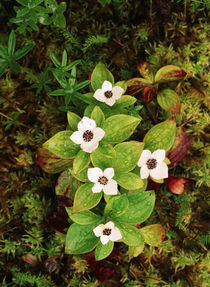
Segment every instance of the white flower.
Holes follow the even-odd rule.
[[[104,81],[102,87],[102,89],[97,89],[94,94],[93,97],[94,97],[98,100],[102,102],[105,102],[107,105],[112,106],[114,105],[115,101],[119,99],[123,93],[124,91],[124,89],[118,86],[116,86],[112,88],[112,83],[108,81]]]
[[[166,154],[165,150],[159,149],[152,153],[148,150],[143,150],[138,162],[138,166],[141,167],[140,174],[141,178],[144,179],[149,177],[149,175],[153,178],[157,180],[167,178],[168,176],[168,167],[165,162],[163,162],[165,158],[165,154]]]
[[[109,240],[113,241],[116,241],[122,239],[122,236],[119,229],[116,227],[115,227],[113,222],[111,221],[109,221],[109,222],[104,225],[105,224],[100,224],[100,225],[93,229],[94,234],[98,237],[100,237],[101,242],[104,246]]]
[[[96,127],[96,124],[94,120],[84,116],[80,122],[78,124],[78,131],[75,131],[70,137],[70,138],[74,143],[79,144],[80,144],[81,149],[86,152],[91,153],[97,148],[100,140],[104,137],[105,133],[103,129]]]
[[[104,172],[99,168],[95,167],[97,168],[89,168],[87,173],[88,177],[88,178],[91,182],[95,183],[92,189],[93,193],[97,193],[101,192],[102,189],[106,195],[116,195],[117,193],[117,182],[111,178],[114,176],[114,169],[112,168],[106,168],[104,171]]]

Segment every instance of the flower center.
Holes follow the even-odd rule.
[[[103,185],[106,185],[108,183],[108,179],[104,176],[100,177],[99,176],[98,182]]]
[[[83,134],[83,138],[85,142],[90,142],[93,138],[93,134],[90,130],[86,130]]]
[[[152,169],[156,168],[157,164],[157,160],[155,159],[148,159],[146,163],[148,169]]]
[[[103,235],[109,236],[111,233],[111,229],[109,228],[105,228],[103,231]]]
[[[106,98],[111,98],[113,95],[112,91],[106,91],[104,94]]]

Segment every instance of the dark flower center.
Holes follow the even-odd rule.
[[[113,95],[112,91],[106,91],[104,94],[106,98],[111,98]]]
[[[85,142],[90,142],[93,138],[93,134],[90,130],[86,130],[83,134],[83,138]]]
[[[106,185],[108,183],[108,179],[104,176],[100,177],[99,176],[98,182],[103,185]]]
[[[105,235],[109,236],[111,233],[111,229],[109,228],[105,228],[103,231],[103,235]]]
[[[157,164],[157,160],[155,159],[150,159],[148,160],[147,160],[146,164],[148,169],[152,169],[156,168]]]

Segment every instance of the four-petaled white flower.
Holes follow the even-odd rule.
[[[96,168],[88,168],[88,173],[87,171],[88,178],[91,182],[95,183],[92,189],[93,193],[97,193],[101,192],[102,189],[106,195],[116,195],[117,193],[117,182],[111,178],[114,176],[114,169],[112,168],[106,168],[104,171],[104,173],[100,168],[94,167]]]
[[[105,224],[100,224],[100,225],[93,229],[94,234],[98,237],[100,237],[101,242],[104,246],[109,240],[113,241],[116,241],[122,239],[122,236],[119,229],[116,227],[115,227],[113,222],[111,221],[109,221],[109,222],[104,225]]]
[[[168,167],[164,161],[166,153],[165,150],[159,149],[152,153],[148,150],[143,150],[138,162],[138,166],[141,167],[140,171],[140,175],[142,179],[148,178],[150,176],[149,175],[153,178],[157,180],[167,178],[168,176]]]
[[[74,143],[79,144],[80,144],[81,149],[86,152],[91,153],[96,149],[97,149],[99,142],[104,136],[106,132],[102,129],[98,127],[96,127],[96,124],[94,120],[84,116],[80,122],[78,124],[78,131],[75,131],[70,137],[70,138]]]
[[[124,89],[119,86],[114,86],[112,89],[112,83],[108,81],[104,81],[101,89],[97,89],[94,94],[93,97],[94,97],[98,100],[105,103],[110,106],[113,106],[116,100],[118,100],[124,92]]]

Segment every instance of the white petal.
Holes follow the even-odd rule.
[[[151,156],[151,152],[148,150],[143,150],[143,151],[141,155],[137,164],[140,168],[141,167],[145,165],[147,161]]]
[[[92,131],[93,133],[93,137],[94,141],[99,141],[104,137],[105,133],[106,132],[102,129],[97,127]]]
[[[113,96],[110,98],[106,98],[105,96],[105,103],[110,106],[113,106],[116,100]]]
[[[98,182],[98,178],[101,176],[103,176],[103,172],[100,168],[94,167],[96,168],[88,168],[87,175],[89,180],[94,183]]]
[[[111,179],[114,175],[114,168],[106,168],[104,171],[104,176],[108,178],[106,179]]]
[[[115,180],[111,179],[110,179],[106,185],[103,185],[103,190],[105,194],[110,195],[116,195],[118,191],[117,188],[117,182]]]
[[[114,223],[111,221],[107,222],[104,226],[104,228],[108,228],[113,229],[114,227]]]
[[[73,142],[77,144],[81,144],[83,141],[83,133],[79,131],[77,131],[73,133],[70,137],[70,138]]]
[[[148,178],[149,174],[149,171],[146,165],[145,164],[142,168],[141,166],[140,175],[141,179],[143,179]]]
[[[113,92],[113,96],[115,99],[115,100],[119,99],[124,92],[124,89],[118,86],[114,86],[116,87],[113,87],[112,92]]]
[[[102,235],[103,234],[104,226],[105,225],[101,224],[100,225],[93,229],[94,234],[98,237]]]
[[[102,185],[99,183],[95,183],[92,189],[92,192],[95,193],[100,193],[102,189]]]
[[[98,141],[91,141],[89,142],[83,142],[80,147],[81,147],[82,150],[86,152],[91,153],[96,149],[97,149],[98,145]]]
[[[93,96],[95,98],[99,101],[104,102],[105,102],[106,97],[104,95],[104,91],[102,89],[98,89],[98,91],[97,89]]]
[[[115,226],[112,230],[112,232],[109,237],[110,240],[112,241],[116,241],[122,239],[122,236],[120,230],[116,227]]]
[[[102,235],[100,238],[102,244],[105,245],[109,240],[109,236],[106,235]]]
[[[160,149],[156,150],[156,151],[152,153],[151,158],[152,158],[156,159],[158,163],[162,162],[165,158],[166,154],[165,150],[161,149]]]
[[[162,162],[160,163],[158,163],[156,168],[151,170],[149,170],[150,174],[153,178],[158,180],[159,179],[169,178],[168,177],[168,165],[167,167],[166,163]]]
[[[80,122],[78,124],[78,130],[83,132],[87,130],[93,130],[96,126],[96,124],[94,120],[89,118],[85,116],[84,116]]]
[[[103,92],[110,91],[112,90],[112,86],[111,82],[107,81],[104,81],[102,87]]]

